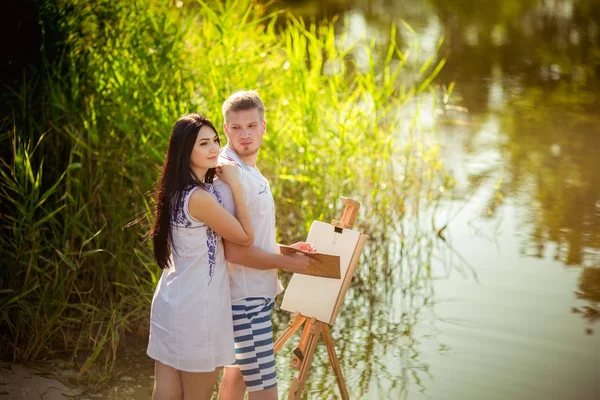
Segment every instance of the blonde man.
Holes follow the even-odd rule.
[[[219,400],[242,400],[247,389],[250,400],[277,400],[277,382],[273,346],[271,315],[275,297],[284,290],[278,278],[278,268],[291,272],[301,272],[312,262],[310,258],[297,254],[289,256],[280,255],[276,240],[274,203],[267,179],[262,175],[256,164],[263,137],[266,132],[265,106],[256,91],[241,91],[231,95],[223,104],[224,130],[228,144],[221,150],[220,159],[223,163],[234,161],[240,170],[248,208],[251,216],[255,234],[254,246],[241,246],[225,240],[225,248],[231,289],[235,344],[236,364],[226,368],[219,391]],[[226,185],[220,185],[217,180],[216,187],[221,194],[224,206],[233,214],[235,205]],[[311,246],[303,241],[291,246],[299,249],[311,251]]]

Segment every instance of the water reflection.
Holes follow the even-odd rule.
[[[600,268],[584,268],[579,281],[579,291],[576,292],[577,297],[588,301],[589,305],[573,308],[573,313],[580,313],[583,317],[589,321],[590,325],[600,320]],[[590,335],[595,331],[590,327],[585,332]]]
[[[554,242],[558,244],[554,257],[568,265],[598,266],[600,258],[588,249],[600,248],[600,219],[597,208],[600,197],[600,158],[597,150],[600,146],[600,117],[581,111],[586,108],[593,110],[600,106],[600,102],[581,102],[568,88],[561,87],[551,91],[528,88],[511,105],[509,114],[502,119],[502,126],[507,139],[502,148],[506,155],[511,177],[506,189],[529,205],[533,224],[530,241],[524,249],[524,253],[536,256],[543,252],[548,242]]]
[[[600,66],[596,55],[600,41],[600,3],[594,0],[514,0],[498,1],[430,0],[419,2],[408,0],[341,0],[321,2],[287,0],[279,4],[286,5],[294,14],[317,20],[331,18],[335,15],[360,14],[368,24],[369,37],[385,38],[391,23],[400,25],[403,19],[418,31],[420,35],[435,26],[440,26],[446,42],[446,48],[450,53],[450,66],[445,70],[445,75],[454,75],[461,78],[472,77],[476,78],[488,76],[494,64],[501,63],[503,71],[511,75],[532,74],[543,80],[556,80],[568,75],[580,82],[589,84],[591,79],[598,75]],[[410,41],[412,34],[406,31],[398,31],[399,43]]]

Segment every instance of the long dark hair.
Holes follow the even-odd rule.
[[[151,233],[153,242],[155,262],[162,268],[168,268],[170,263],[169,259],[171,252],[172,239],[171,214],[183,206],[183,192],[191,186],[204,186],[201,180],[195,175],[190,166],[190,157],[202,124],[212,128],[218,136],[217,131],[213,123],[202,115],[193,113],[182,116],[174,125],[170,137],[166,157],[156,189],[156,196],[154,222]],[[215,168],[210,168],[204,178],[204,183],[212,183],[215,173]]]

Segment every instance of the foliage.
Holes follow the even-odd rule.
[[[1,223],[0,248],[3,256],[0,334],[13,358],[24,362],[64,353],[72,357],[82,373],[93,367],[104,376],[114,368],[117,349],[125,333],[145,336],[151,299],[159,274],[144,236],[150,221],[153,186],[165,153],[170,128],[179,115],[198,110],[221,125],[220,104],[233,90],[257,88],[267,105],[268,131],[260,158],[261,171],[270,178],[277,203],[281,241],[300,239],[313,219],[327,220],[338,216],[340,194],[362,199],[365,205],[364,225],[376,224],[383,213],[388,221],[400,221],[410,200],[420,203],[422,187],[427,187],[425,202],[436,201],[436,182],[446,180],[437,158],[436,147],[421,137],[416,122],[402,127],[410,138],[400,146],[397,139],[401,121],[400,109],[417,94],[427,97],[429,85],[443,64],[430,61],[404,79],[409,53],[396,45],[394,28],[386,52],[376,51],[376,42],[365,40],[350,42],[334,30],[334,23],[308,24],[289,15],[269,14],[249,0],[235,0],[218,3],[135,0],[116,3],[110,0],[49,0],[42,2],[40,18],[44,31],[57,33],[43,43],[46,48],[59,49],[58,54],[15,94],[12,122],[1,137],[12,149],[3,157],[0,195],[6,207]],[[367,54],[367,63],[356,63],[355,52]]]

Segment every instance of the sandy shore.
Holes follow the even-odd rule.
[[[68,397],[78,396],[80,394],[78,390],[69,388],[59,381],[55,379],[50,378],[47,373],[32,368],[28,368],[21,365],[4,362],[0,363],[0,400],[37,400],[41,399],[46,400],[64,400]]]

